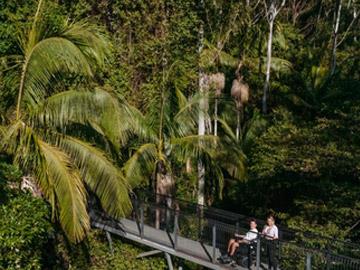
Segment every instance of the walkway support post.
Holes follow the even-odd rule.
[[[141,204],[140,209],[140,237],[143,238],[144,238],[144,209],[143,204]]]
[[[326,270],[330,270],[330,257],[328,253],[326,255]]]
[[[174,222],[174,233],[173,231],[174,237],[174,247],[175,251],[177,249],[178,235],[178,213],[179,212],[175,211]]]
[[[326,250],[325,249],[326,259],[326,270],[330,270],[330,252],[329,243],[327,243]]]
[[[202,239],[202,233],[203,227],[202,223],[203,213],[203,206],[201,205],[197,205],[198,224],[198,239],[201,243]]]
[[[112,240],[110,233],[108,231],[104,231],[106,232],[106,236],[108,241],[111,254],[112,256],[114,253],[113,247]]]
[[[216,225],[213,225],[212,230],[212,245],[213,249],[212,256],[212,262],[215,263],[216,257],[215,259],[216,255]]]
[[[168,267],[169,270],[174,270],[170,254],[169,254],[165,252],[165,256],[167,261]]]
[[[260,250],[261,252],[260,247],[261,243],[259,242],[261,241],[260,234],[257,235],[257,240],[256,255],[256,270],[260,270]]]
[[[306,270],[311,270],[311,253],[309,252],[307,252],[306,257]]]

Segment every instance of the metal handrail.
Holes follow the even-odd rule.
[[[208,260],[210,263],[217,264],[217,257],[220,251],[226,250],[228,241],[234,234],[240,230],[246,231],[248,228],[241,227],[232,220],[229,218],[224,218],[224,211],[219,211],[213,212],[212,208],[200,206],[186,208],[187,202],[183,201],[179,209],[179,200],[172,199],[173,205],[158,203],[153,198],[149,198],[145,201],[133,198],[134,209],[129,219],[137,222],[138,234],[141,239],[154,240],[144,229],[145,226],[165,231],[171,240],[167,245],[177,251],[188,253],[189,256],[193,256],[184,242],[185,239],[202,243],[208,247]],[[326,250],[314,248],[308,248],[294,241],[290,241],[283,239],[276,240],[277,257],[281,262],[281,269],[286,269],[286,264],[290,265],[291,270],[291,261],[302,261],[305,269],[310,270],[313,265],[317,270],[319,265],[328,269],[356,269],[360,270],[360,260],[351,257],[346,254],[338,254],[333,250]],[[256,269],[260,269],[261,263],[266,263],[266,254],[262,254],[268,243],[260,232],[258,233],[256,243]],[[103,212],[92,209],[90,213],[92,220],[111,227],[116,228],[120,223],[107,215]],[[216,215],[220,212],[223,215]]]
[[[248,216],[213,207],[200,205],[196,203],[176,198],[169,197],[161,194],[150,194],[148,198],[155,199],[157,195],[164,199],[171,198],[171,200],[193,206],[190,208],[197,209],[202,208],[205,214],[216,216],[225,220],[233,221],[235,225],[241,219],[244,223],[248,221],[250,217]],[[355,243],[326,236],[320,235],[313,232],[306,231],[293,229],[290,229],[282,225],[277,225],[283,236],[281,237],[291,240],[296,238],[300,234],[306,238],[312,239],[316,238],[320,240],[321,239],[329,242],[330,243],[338,243],[360,251],[360,245]],[[263,225],[267,223],[264,220],[256,218],[258,224]]]

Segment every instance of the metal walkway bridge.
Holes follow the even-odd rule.
[[[111,246],[111,233],[154,249],[154,251],[147,252],[139,256],[144,256],[164,252],[170,269],[173,269],[170,255],[190,261],[210,269],[236,269],[240,270],[249,269],[240,263],[229,265],[220,264],[217,258],[226,252],[228,240],[236,233],[245,233],[248,229],[248,217],[218,209],[201,206],[187,202],[163,197],[156,203],[155,197],[148,197],[142,200],[138,199],[133,200],[134,209],[130,216],[119,220],[115,220],[109,217],[103,212],[92,210],[91,214],[93,227],[106,231]],[[283,270],[288,269],[360,270],[360,246],[350,243],[289,230],[280,227],[280,239],[277,246],[277,256],[280,263],[279,268]],[[267,269],[267,260],[264,247],[266,243],[259,233],[254,253],[254,263],[251,269]],[[258,221],[258,225],[261,229],[264,222]]]

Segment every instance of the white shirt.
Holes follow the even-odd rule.
[[[248,231],[243,239],[248,240],[246,241],[251,241],[257,238],[258,231],[255,227],[255,229],[250,229],[250,231]]]
[[[276,225],[271,226],[271,227],[266,225],[263,230],[263,235],[264,233],[265,237],[268,237],[272,239],[278,239],[278,229]]]

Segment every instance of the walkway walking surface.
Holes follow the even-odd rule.
[[[105,212],[91,208],[90,214],[93,226],[156,250],[139,255],[139,257],[164,252],[170,269],[172,270],[171,255],[184,259],[211,269],[229,269],[242,270],[247,269],[238,265],[233,266],[221,264],[217,260],[226,249],[228,240],[236,233],[243,233],[247,231],[248,221],[247,217],[237,214],[218,209],[201,206],[185,201],[171,199],[171,204],[156,203],[150,197],[143,200],[134,199],[132,212],[125,218],[117,220],[107,216]],[[360,269],[360,260],[354,257],[360,249],[359,245],[343,241],[337,241],[312,234],[307,235],[282,228],[280,238],[277,242],[276,255],[282,266],[286,265],[303,265],[305,261],[309,270],[313,264],[328,269]],[[254,261],[260,259],[259,268],[253,265],[253,269],[267,269],[266,242],[259,234],[255,245],[251,252]],[[297,242],[300,235],[312,243],[320,242],[333,246],[334,250],[310,249],[305,245],[307,242]],[[111,236],[107,235],[111,247]],[[264,225],[259,221],[258,226]]]
[[[121,219],[115,224],[110,224],[104,221],[99,220],[92,223],[93,226],[136,242],[147,246],[151,248],[165,252],[172,255],[212,269],[229,269],[244,270],[245,268],[238,266],[234,267],[230,265],[223,265],[216,261],[212,262],[212,258],[214,250],[211,246],[189,239],[179,236],[177,238],[177,247],[174,249],[174,235],[163,230],[157,229],[147,225],[144,225],[144,232],[142,238],[139,225],[134,221],[127,219]],[[217,248],[215,250],[215,259],[221,256],[221,251]]]

